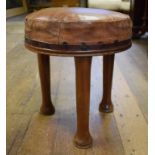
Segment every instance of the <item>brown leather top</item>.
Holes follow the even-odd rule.
[[[65,44],[70,45],[79,45],[83,44],[90,45],[95,45],[99,43],[108,44],[112,44],[116,42],[120,42],[132,39],[131,38],[132,32],[132,23],[129,16],[121,13],[101,9],[83,8],[46,8],[48,9],[43,9],[39,11],[32,13],[26,17],[25,22],[25,37],[28,44],[31,42],[35,42],[35,44],[38,42],[48,44],[48,47],[50,44],[59,45]]]

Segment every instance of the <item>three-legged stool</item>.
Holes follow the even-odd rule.
[[[92,56],[104,56],[104,70],[103,89],[104,91],[103,98],[99,106],[100,112],[113,112],[113,106],[111,98],[111,94],[113,71],[114,57],[115,53],[123,51],[131,47],[132,23],[128,15],[121,14],[116,12],[98,9],[82,8],[47,8],[33,13],[27,16],[25,22],[25,46],[31,51],[37,53],[42,93],[42,104],[40,109],[41,113],[45,115],[49,115],[54,114],[55,110],[51,100],[50,83],[50,63],[49,56],[70,56],[74,57],[75,61],[76,77],[76,95],[77,117],[77,130],[74,138],[74,142],[77,147],[82,148],[89,148],[92,144],[92,138],[89,131],[89,115],[90,93],[90,81]]]

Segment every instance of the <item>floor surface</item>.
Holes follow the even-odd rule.
[[[24,23],[21,21],[13,21],[8,20],[7,23],[7,154],[10,155],[90,155],[147,155],[147,109],[148,105],[147,84],[147,39],[138,40],[134,40],[132,48],[122,53],[116,54],[115,61],[113,83],[112,98],[115,109],[113,113],[109,114],[103,114],[99,113],[98,108],[102,95],[102,57],[94,57],[92,67],[91,91],[90,124],[90,131],[93,138],[93,148],[83,150],[75,148],[72,142],[76,127],[75,87],[75,75],[74,60],[73,58],[51,57],[51,80],[52,100],[56,110],[55,116],[44,116],[39,114],[39,110],[41,102],[41,96],[38,69],[36,55],[25,49],[24,44]]]

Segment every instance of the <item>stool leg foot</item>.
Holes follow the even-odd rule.
[[[40,109],[40,113],[46,115],[50,115],[54,114],[55,110],[51,100],[51,96],[49,95],[51,95],[50,86],[50,57],[48,55],[38,54],[38,60],[39,72],[41,85],[42,95],[42,104]]]
[[[91,76],[91,63],[92,57],[75,57],[75,61],[76,77],[76,100],[77,118],[77,131],[74,138],[74,143],[76,147],[81,148],[87,148],[91,147],[92,143],[92,138],[89,131],[89,114],[90,96],[90,82]]]
[[[101,102],[99,106],[99,111],[102,112],[108,113],[113,112],[113,106],[111,98],[112,81],[113,75],[114,58],[114,54],[110,55],[106,55],[102,58],[104,58],[103,73],[103,97]]]

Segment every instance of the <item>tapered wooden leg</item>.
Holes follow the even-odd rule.
[[[77,131],[74,138],[74,144],[79,148],[89,148],[92,144],[92,138],[89,131],[89,114],[90,96],[90,91],[91,67],[91,63],[92,57],[75,57],[76,78],[76,99],[77,117]]]
[[[50,115],[54,114],[55,110],[53,105],[51,101],[51,97],[50,84],[50,59],[48,55],[38,54],[38,64],[39,68],[40,80],[41,84],[42,96],[42,104],[40,109],[40,113],[46,115]]]
[[[99,107],[99,111],[101,112],[105,112],[108,113],[113,111],[113,106],[111,98],[112,81],[113,75],[114,58],[114,54],[110,55],[106,55],[102,58],[104,58],[103,73],[103,97]]]

